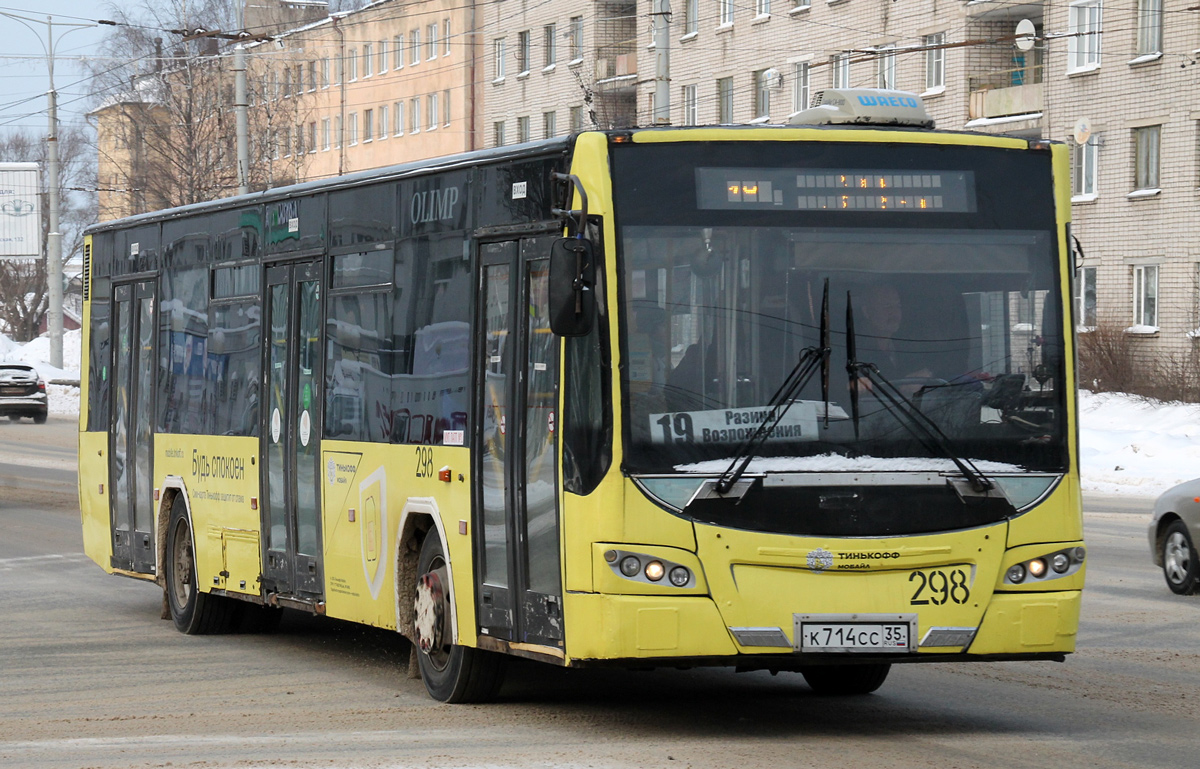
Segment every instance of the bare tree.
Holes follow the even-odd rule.
[[[63,257],[66,262],[82,253],[83,230],[95,220],[94,167],[91,163],[91,146],[79,129],[61,126],[58,139],[60,166],[60,211],[59,226],[62,233]],[[47,310],[47,291],[45,253],[37,259],[0,260],[0,324],[8,334],[18,341],[27,341],[38,335],[40,323]],[[47,152],[45,136],[30,131],[13,131],[0,136],[0,162],[36,162],[45,167]],[[49,225],[46,178],[42,175],[42,243],[46,242]]]
[[[205,34],[223,29],[222,36],[236,31],[235,0],[159,3],[148,1],[134,11],[118,10],[119,20],[137,24],[116,27],[104,44],[110,57],[130,62],[124,67],[97,68],[93,73],[94,87],[100,101],[94,113],[98,121],[101,184],[125,192],[104,214],[110,217],[204,201],[235,194],[238,184],[236,158],[236,123],[233,105],[234,78],[228,40]],[[276,139],[276,130],[261,110],[251,110],[250,143],[253,148],[269,148]],[[252,152],[248,170],[251,187],[263,188],[272,183],[270,152]],[[287,124],[304,124],[296,115]],[[165,44],[161,35],[172,38]]]

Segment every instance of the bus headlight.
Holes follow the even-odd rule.
[[[1030,576],[1036,579],[1040,579],[1046,574],[1047,568],[1047,564],[1045,560],[1041,558],[1037,558],[1028,562],[1028,566],[1027,566]]]
[[[670,588],[688,589],[697,587],[697,572],[690,567],[659,556],[613,548],[604,550],[601,554],[607,565],[617,576],[649,586],[654,585]]]
[[[1056,553],[1051,559],[1051,567],[1055,573],[1061,574],[1065,573],[1070,566],[1071,562],[1069,556],[1065,553]]]
[[[665,573],[665,569],[663,565],[660,561],[655,560],[648,563],[645,568],[645,577],[654,583],[662,579]]]
[[[671,569],[669,576],[670,582],[677,587],[684,587],[691,581],[691,575],[687,568],[682,566],[678,566]]]
[[[1019,584],[1024,581],[1026,574],[1025,566],[1021,564],[1016,564],[1008,569],[1006,576],[1007,581],[1014,584]]]
[[[641,570],[641,565],[639,560],[636,556],[630,555],[622,559],[620,563],[620,569],[622,574],[627,577],[634,577],[638,575]]]
[[[1014,585],[1048,581],[1072,575],[1082,568],[1086,555],[1086,550],[1081,546],[1075,546],[1027,559],[1009,567],[1005,573],[1004,583]]]

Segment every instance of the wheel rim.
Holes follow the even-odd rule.
[[[187,605],[193,591],[194,557],[189,528],[185,520],[179,520],[176,525],[172,558],[173,567],[171,573],[171,591],[177,607],[181,608]]]
[[[415,601],[415,618],[414,622],[419,650],[430,662],[436,670],[443,671],[449,663],[451,649],[448,622],[449,613],[445,608],[446,597],[443,585],[446,572],[444,558],[438,557],[433,560],[427,573],[418,580]]]
[[[1176,531],[1169,534],[1164,545],[1163,553],[1164,557],[1164,572],[1172,584],[1182,584],[1186,578],[1191,565],[1190,545],[1183,533]]]

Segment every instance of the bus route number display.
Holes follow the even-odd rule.
[[[764,406],[760,407],[706,410],[651,414],[649,418],[652,443],[659,444],[740,444],[750,438],[770,413],[770,408]],[[766,441],[811,441],[817,439],[818,403],[809,401],[798,401],[789,408],[769,435]]]
[[[771,210],[850,212],[968,213],[976,211],[974,172],[959,170],[791,168],[703,168],[697,168],[697,205],[700,210]]]

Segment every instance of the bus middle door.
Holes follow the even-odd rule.
[[[563,637],[556,446],[556,409],[558,386],[558,339],[550,332],[548,308],[548,256],[551,235],[480,244],[481,281],[480,324],[486,331],[479,351],[481,395],[476,476],[476,516],[473,528],[480,553],[478,612],[481,633],[517,642],[562,647]]]

